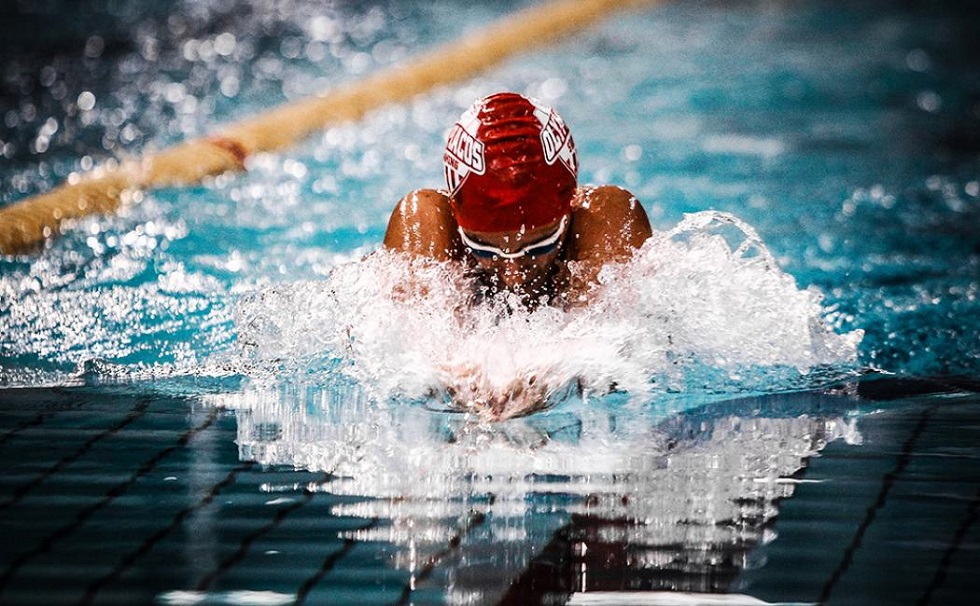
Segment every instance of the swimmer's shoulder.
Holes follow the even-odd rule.
[[[423,188],[414,190],[399,200],[390,216],[384,239],[384,246],[388,249],[415,254],[439,260],[455,259],[459,257],[460,245],[455,217],[448,196],[440,190]]]
[[[605,262],[625,260],[653,234],[648,217],[640,201],[629,190],[613,185],[579,187],[572,203],[572,223],[569,259]]]
[[[638,198],[628,190],[616,185],[589,185],[576,188],[576,193],[571,202],[573,214],[582,215],[586,214],[603,218],[613,223],[622,224],[635,220],[646,220],[646,215]]]
[[[442,221],[449,220],[455,223],[448,195],[441,190],[426,188],[420,188],[411,191],[397,202],[394,213],[407,216],[418,215],[422,218]]]

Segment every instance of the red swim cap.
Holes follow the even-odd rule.
[[[445,177],[456,219],[461,228],[482,232],[513,232],[549,224],[568,214],[575,190],[578,164],[574,143],[568,128],[556,112],[536,101],[514,93],[498,93],[476,101],[460,118],[450,132],[444,157]]]

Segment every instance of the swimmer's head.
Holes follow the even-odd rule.
[[[554,110],[522,95],[507,92],[494,94],[476,101],[460,118],[451,130],[444,156],[445,177],[456,221],[462,229],[477,232],[521,232],[556,223],[570,213],[571,200],[575,192],[578,166],[574,143],[568,127]]]

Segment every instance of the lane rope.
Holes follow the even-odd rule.
[[[62,222],[98,213],[112,213],[128,201],[139,198],[139,191],[163,187],[192,185],[209,176],[244,169],[246,159],[254,153],[277,151],[331,125],[355,121],[370,111],[389,104],[400,103],[436,87],[466,79],[517,54],[548,43],[583,28],[620,10],[653,3],[657,0],[554,0],[513,13],[486,27],[403,63],[380,71],[365,78],[333,88],[326,93],[291,102],[222,128],[216,134],[189,140],[136,159],[112,163],[75,178],[46,192],[0,208],[0,255],[30,252],[46,239],[58,235]]]

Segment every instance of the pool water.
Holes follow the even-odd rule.
[[[980,559],[980,300],[980,84],[975,9],[955,3],[818,3],[670,3],[623,15],[470,79],[328,130],[284,152],[250,157],[247,173],[214,177],[198,187],[153,190],[115,216],[82,218],[34,254],[0,258],[0,525],[0,600],[4,603],[503,603],[702,603],[710,593],[734,603],[974,603]],[[527,3],[170,2],[92,2],[81,8],[56,0],[1,9],[0,206],[49,189],[71,174],[213,131],[217,126],[371,73],[481,27]],[[465,282],[440,266],[414,267],[376,253],[394,201],[414,187],[439,187],[444,132],[474,98],[502,88],[532,94],[555,106],[572,127],[585,182],[622,184],[642,201],[658,234],[631,265],[608,269],[604,293],[591,311],[506,313],[492,307],[465,311]],[[540,386],[548,406],[493,419],[454,410],[446,388],[469,384],[492,389],[516,380]],[[401,306],[386,296],[410,271],[429,272],[436,294]]]

